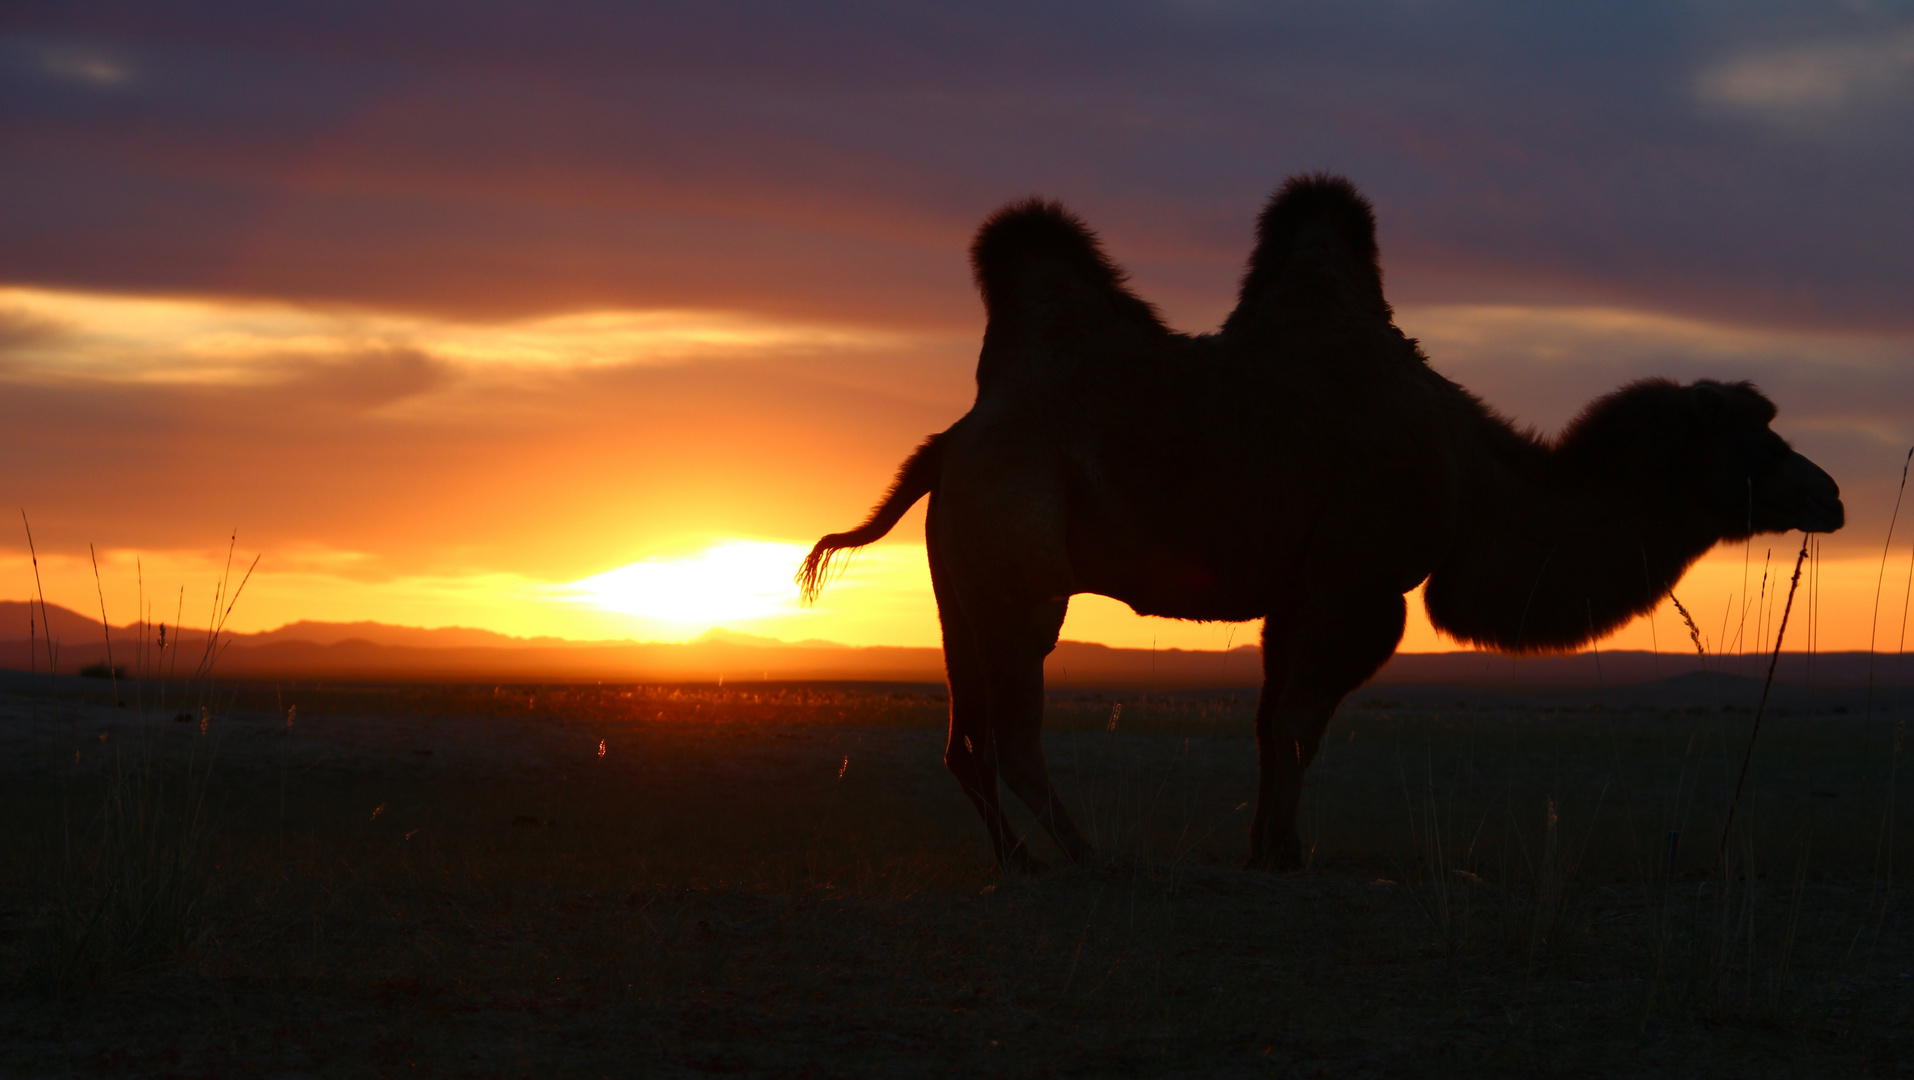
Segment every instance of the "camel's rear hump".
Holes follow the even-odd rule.
[[[970,250],[973,272],[989,318],[977,376],[981,393],[1000,380],[1005,363],[1016,364],[1034,349],[1055,353],[1093,353],[1116,337],[1166,336],[1168,332],[1154,308],[1126,289],[1124,272],[1108,258],[1092,230],[1059,204],[1033,197],[1002,207],[982,224]]]

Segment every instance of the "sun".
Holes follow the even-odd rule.
[[[566,597],[609,611],[677,623],[709,623],[757,618],[797,611],[799,596],[793,576],[807,550],[799,545],[764,541],[731,540],[717,542],[694,554],[673,558],[654,558],[632,563],[560,587]]]

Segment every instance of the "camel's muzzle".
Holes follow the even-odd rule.
[[[1755,489],[1754,525],[1757,532],[1799,531],[1827,533],[1839,530],[1846,521],[1838,486],[1831,476],[1800,453],[1792,453],[1777,468],[1757,482]]]

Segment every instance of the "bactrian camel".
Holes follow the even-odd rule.
[[[1237,306],[1217,333],[1178,334],[1131,291],[1088,227],[1057,204],[1033,199],[1007,205],[983,223],[970,254],[987,313],[972,409],[909,456],[884,500],[858,528],[820,539],[799,573],[807,600],[823,585],[832,553],[879,540],[917,499],[929,494],[927,546],[949,677],[950,726],[944,761],[982,817],[1000,864],[1031,862],[999,806],[999,774],[1072,861],[1092,852],[1051,785],[1040,740],[1044,657],[1053,649],[1072,594],[1100,593],[1148,615],[1190,620],[1261,620],[1264,681],[1256,721],[1261,778],[1250,838],[1250,866],[1294,868],[1302,855],[1295,825],[1303,779],[1339,702],[1391,657],[1404,630],[1405,594],[1421,583],[1432,624],[1461,642],[1517,654],[1570,650],[1651,609],[1696,559],[1720,541],[1789,530],[1835,531],[1845,518],[1836,483],[1768,427],[1776,408],[1750,383],[1639,381],[1593,401],[1554,439],[1519,429],[1440,373],[1395,325],[1383,292],[1372,208],[1344,178],[1292,177],[1264,208]]]

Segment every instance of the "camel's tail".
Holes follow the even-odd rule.
[[[945,432],[928,437],[904,462],[885,497],[861,525],[850,531],[826,535],[818,541],[804,561],[796,577],[804,605],[812,604],[827,581],[831,561],[837,552],[866,545],[884,537],[913,504],[934,489],[942,466]]]

